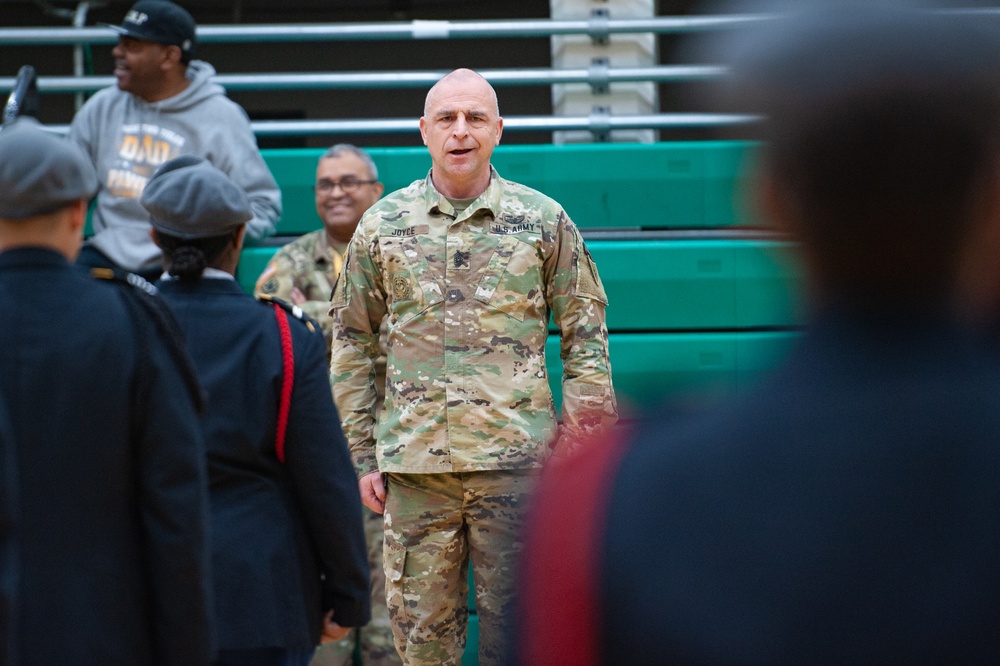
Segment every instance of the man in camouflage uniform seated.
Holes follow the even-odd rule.
[[[503,128],[494,90],[479,74],[463,68],[444,77],[429,90],[419,127],[432,159],[431,174],[375,204],[364,217],[348,249],[344,270],[333,294],[334,334],[331,371],[336,401],[356,464],[363,503],[385,515],[385,563],[388,602],[397,649],[406,664],[459,664],[465,644],[468,563],[473,565],[481,665],[498,664],[510,621],[512,571],[521,546],[518,534],[529,495],[549,454],[567,455],[581,437],[614,424],[618,414],[611,382],[605,314],[606,297],[595,266],[575,225],[558,203],[538,192],[500,177],[489,162]],[[558,428],[544,357],[550,313],[560,333],[563,368],[563,423]],[[389,346],[385,403],[376,428],[374,382],[380,325],[387,314]]]
[[[314,187],[316,208],[324,228],[304,235],[280,249],[268,264],[256,284],[255,294],[276,296],[298,306],[320,323],[326,337],[328,352],[331,338],[330,297],[333,286],[341,269],[346,248],[363,214],[384,192],[375,163],[365,151],[350,144],[337,144],[324,153],[318,162]],[[383,516],[366,509],[364,513],[372,581],[372,621],[343,640],[320,646],[313,660],[313,666],[345,666],[352,664],[356,645],[360,642],[361,663],[365,666],[387,666],[401,663],[394,648],[385,599],[385,583],[382,568]],[[384,392],[384,356],[380,363],[378,390],[380,397]]]
[[[319,158],[314,188],[316,209],[324,228],[304,235],[285,245],[276,253],[258,279],[255,290],[257,294],[276,296],[296,305],[321,324],[329,344],[331,332],[330,301],[333,286],[341,270],[347,246],[364,212],[382,196],[385,187],[378,179],[377,167],[366,151],[349,144],[336,144]]]

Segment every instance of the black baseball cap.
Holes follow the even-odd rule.
[[[196,39],[196,24],[191,14],[178,5],[167,0],[141,0],[133,5],[126,15],[121,26],[108,25],[117,33],[137,39],[180,47],[182,52],[182,62],[188,63],[193,55]]]

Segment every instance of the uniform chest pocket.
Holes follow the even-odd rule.
[[[404,321],[443,300],[443,293],[439,282],[434,278],[431,267],[416,237],[404,237],[384,236],[379,238],[385,274],[385,287],[391,312],[398,321]]]
[[[489,261],[475,293],[475,299],[509,315],[519,321],[523,321],[529,313],[539,316],[544,308],[544,291],[541,276],[541,260],[534,245],[530,244],[512,236],[505,236],[500,240]]]

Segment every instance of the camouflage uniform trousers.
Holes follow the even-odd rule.
[[[499,665],[512,618],[514,571],[522,547],[520,533],[530,494],[536,486],[540,469],[423,474],[388,474],[385,522],[385,552],[386,595],[397,650],[407,665],[459,665],[465,647],[468,615],[468,565],[473,567],[476,609],[479,617],[479,666]]]
[[[354,658],[357,644],[360,640],[360,665],[365,666],[397,666],[402,663],[395,649],[389,615],[386,603],[383,564],[384,517],[364,508],[364,516],[369,565],[371,572],[371,600],[372,616],[370,622],[362,628],[354,630],[342,640],[320,646],[315,653],[311,666],[350,666],[355,663]]]

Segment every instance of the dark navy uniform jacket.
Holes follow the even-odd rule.
[[[7,403],[16,450],[17,510],[12,529],[18,575],[13,616],[19,664],[122,665],[167,664],[176,665],[207,664],[211,654],[207,535],[207,500],[204,450],[191,391],[151,322],[131,315],[122,290],[134,288],[96,280],[55,252],[43,249],[15,249],[0,253],[0,392]]]
[[[13,619],[17,596],[18,561],[14,528],[17,514],[18,487],[16,466],[17,458],[9,414],[4,396],[0,392],[0,664],[8,664],[12,666],[18,663],[14,652],[15,630]]]
[[[596,447],[593,461],[604,461],[602,473],[586,462],[543,483],[536,523],[527,545],[529,578],[541,582],[535,590],[525,580],[527,615],[548,598],[571,610],[580,606],[579,590],[593,610],[593,658],[576,660],[578,664],[712,663],[723,664],[998,663],[1000,656],[1000,367],[994,341],[984,341],[945,321],[838,313],[822,317],[804,336],[781,369],[745,399],[672,424],[652,416],[623,447]],[[556,548],[590,551],[589,570],[575,579],[582,585],[546,589],[545,562],[551,557],[556,577],[567,564]],[[554,642],[555,621],[526,641],[532,650]],[[572,504],[583,497],[594,510],[582,515]],[[523,617],[526,632],[532,633],[531,617]]]
[[[278,461],[274,448],[283,370],[280,336],[273,306],[247,296],[233,279],[203,279],[191,286],[169,279],[156,283],[177,319],[207,395],[207,407],[203,422],[208,455],[215,596],[220,649],[267,647],[307,648],[318,644],[323,612],[334,609],[334,620],[345,626],[360,626],[369,620],[368,570],[357,483],[332,399],[323,334],[289,315],[294,351],[294,382],[285,446],[285,464]]]

